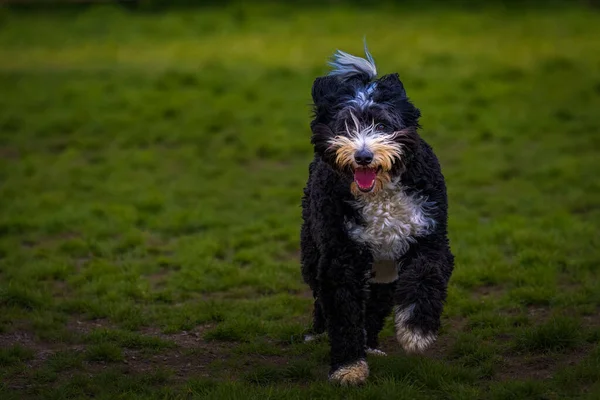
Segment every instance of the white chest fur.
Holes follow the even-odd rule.
[[[401,186],[390,184],[374,196],[365,196],[353,202],[353,206],[361,215],[364,222],[360,224],[353,221],[347,221],[346,225],[350,238],[357,242],[366,244],[371,248],[376,264],[373,269],[377,269],[378,265],[391,265],[390,261],[398,260],[407,250],[416,237],[424,235],[431,231],[435,226],[435,222],[427,213],[434,205],[425,198],[406,194]]]

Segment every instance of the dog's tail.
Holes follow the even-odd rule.
[[[363,78],[367,82],[373,79],[377,76],[377,69],[373,58],[368,50],[366,40],[364,42],[364,47],[366,58],[357,57],[339,50],[334,54],[332,60],[328,63],[333,69],[330,73],[330,75],[337,76],[344,80],[345,80],[355,77]]]

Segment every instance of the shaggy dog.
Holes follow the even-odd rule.
[[[378,347],[378,335],[383,327],[385,318],[394,310],[396,338],[407,353],[422,352],[435,341],[454,261],[447,237],[447,199],[445,183],[438,161],[431,148],[418,134],[420,111],[411,103],[397,74],[390,74],[377,79],[376,66],[365,45],[366,59],[338,51],[329,64],[334,68],[329,75],[317,78],[313,84],[314,118],[311,124],[314,158],[309,167],[309,176],[302,201],[301,256],[303,278],[312,290],[314,298],[314,319],[310,339],[325,332],[329,337],[331,362],[330,380],[347,386],[363,383],[369,375],[366,353],[385,355]]]

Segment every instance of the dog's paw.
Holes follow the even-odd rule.
[[[373,348],[366,348],[366,353],[370,355],[381,356],[387,356],[387,353],[379,349]]]
[[[364,360],[360,360],[356,362],[339,368],[331,373],[329,377],[329,381],[345,386],[354,386],[362,384],[365,382],[369,375],[369,368],[367,362]]]
[[[395,313],[395,321],[396,337],[406,353],[420,353],[426,350],[429,346],[435,342],[436,336],[434,332],[425,334],[423,331],[415,327],[410,327],[407,323],[414,309],[414,305],[403,309],[399,308],[396,308]]]
[[[407,327],[397,327],[396,334],[396,338],[403,348],[405,352],[411,354],[424,352],[429,346],[434,343],[436,339],[436,335],[432,333],[424,334],[419,329],[411,329]]]

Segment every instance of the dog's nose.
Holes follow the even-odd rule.
[[[357,151],[354,156],[356,163],[360,165],[367,165],[371,163],[373,159],[373,153],[370,151],[366,149],[362,149],[358,151]]]

